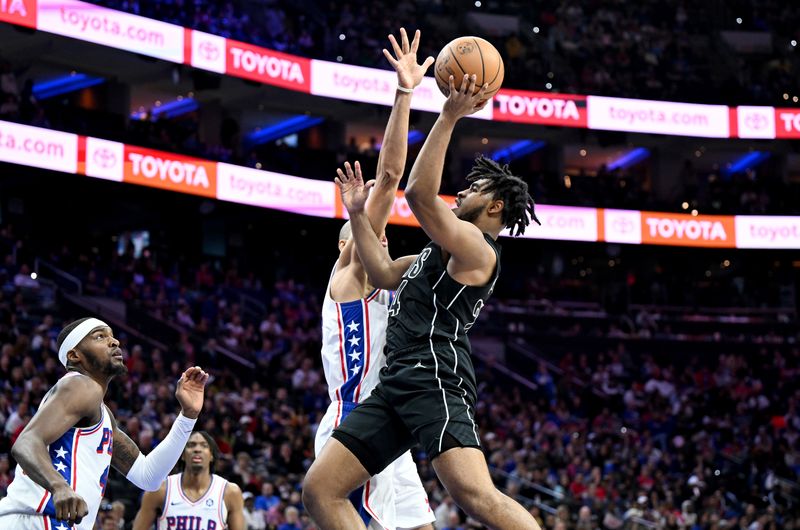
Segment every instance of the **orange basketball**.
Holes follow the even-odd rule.
[[[464,74],[476,75],[476,91],[486,83],[490,84],[486,92],[487,99],[492,97],[501,87],[504,77],[504,65],[500,54],[492,44],[482,38],[470,36],[465,36],[454,39],[443,48],[436,59],[434,73],[437,84],[439,88],[446,97],[449,93],[449,75],[453,76],[456,89],[460,88]]]

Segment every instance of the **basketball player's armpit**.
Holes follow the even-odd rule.
[[[124,475],[127,475],[140,453],[138,446],[132,441],[128,435],[123,432],[115,425],[112,462],[112,466]]]

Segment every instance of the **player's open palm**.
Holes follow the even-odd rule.
[[[60,521],[67,521],[70,525],[79,524],[88,513],[88,507],[86,501],[71,488],[65,484],[65,486],[54,491],[52,496],[56,519]]]
[[[184,416],[191,418],[197,418],[202,408],[204,399],[204,389],[209,377],[208,374],[199,367],[195,366],[186,370],[182,375],[178,382],[175,395],[181,405]]]
[[[447,114],[456,119],[472,114],[482,109],[486,104],[488,99],[484,96],[489,84],[485,84],[476,91],[476,76],[474,75],[464,75],[460,87],[456,90],[454,80],[454,76],[449,76],[449,94],[443,108],[443,114]]]
[[[341,169],[337,168],[337,175],[335,182],[340,190],[342,201],[346,209],[351,215],[363,211],[369,194],[369,190],[375,183],[374,179],[364,184],[360,163],[355,161],[355,171],[349,162],[345,162],[345,172]]]
[[[393,34],[388,36],[394,53],[394,55],[386,49],[383,49],[383,53],[389,62],[397,72],[399,86],[410,89],[414,88],[420,84],[427,70],[434,62],[434,58],[430,57],[426,58],[422,65],[417,63],[417,54],[421,32],[416,30],[413,41],[409,44],[408,36],[405,28],[400,28],[401,40],[399,44]]]

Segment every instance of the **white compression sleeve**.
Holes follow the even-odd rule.
[[[140,453],[126,476],[135,486],[147,491],[157,491],[180,457],[193,430],[196,421],[179,414],[166,438],[146,457]]]

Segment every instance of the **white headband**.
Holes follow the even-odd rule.
[[[100,327],[109,327],[106,323],[96,318],[90,318],[78,324],[67,336],[60,347],[58,354],[60,362],[66,367],[67,363],[67,353],[74,348],[94,329]]]

